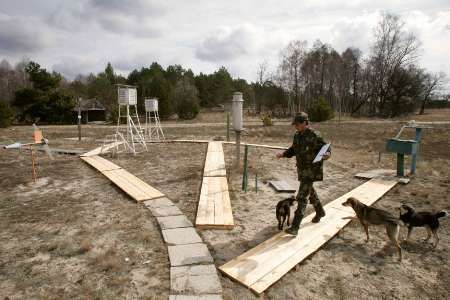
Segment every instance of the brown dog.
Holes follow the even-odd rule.
[[[354,197],[350,197],[341,205],[352,207],[356,214],[357,218],[363,226],[366,233],[367,238],[366,242],[369,241],[369,233],[368,228],[369,224],[372,225],[384,225],[388,236],[391,241],[398,250],[399,256],[399,261],[403,260],[402,259],[402,253],[400,245],[398,240],[399,236],[400,225],[402,224],[400,220],[392,215],[388,212],[380,209],[368,206],[362,203]],[[356,219],[351,217],[347,217],[344,219]]]

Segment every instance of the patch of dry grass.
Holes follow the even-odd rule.
[[[97,267],[100,271],[105,272],[118,272],[122,267],[122,263],[116,251],[112,246],[111,248],[110,248],[104,252],[99,254],[100,255],[95,256],[91,262],[91,264]]]
[[[82,254],[89,252],[94,246],[90,239],[85,239],[81,241],[79,249],[79,253]]]

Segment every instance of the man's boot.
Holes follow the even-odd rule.
[[[294,216],[294,218],[291,227],[285,230],[285,232],[292,235],[297,236],[301,221],[302,221],[303,215],[301,214],[297,214],[297,212]]]
[[[311,222],[316,223],[320,222],[320,219],[326,215],[324,210],[320,202],[319,202],[315,204],[314,207],[316,213]]]

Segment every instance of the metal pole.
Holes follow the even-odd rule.
[[[82,118],[81,113],[81,99],[83,98],[79,97],[78,98],[78,141],[81,141],[81,116]]]
[[[227,141],[230,141],[230,116],[228,111],[227,114]]]
[[[126,135],[128,141],[129,139],[129,132],[131,127],[130,120],[129,104],[126,105],[127,119],[127,133]],[[134,145],[133,146],[134,148]]]
[[[236,132],[236,167],[238,168],[240,164],[240,133],[241,135],[240,131],[236,131],[235,134]]]
[[[412,154],[411,163],[411,167],[410,174],[415,174],[417,159],[419,148],[421,137],[421,132],[422,128],[415,128],[415,140],[417,143],[417,145],[416,152]]]
[[[244,158],[243,176],[242,185],[242,190],[247,191],[248,179],[248,172],[247,168],[248,162],[248,145],[245,145]]]
[[[341,120],[341,116],[342,104],[342,100],[343,99],[339,98],[339,114],[338,121],[340,125]]]
[[[402,177],[404,176],[404,154],[400,153],[397,153],[397,176]]]

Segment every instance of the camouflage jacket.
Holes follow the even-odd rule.
[[[313,161],[322,146],[326,144],[319,133],[309,128],[307,128],[303,133],[295,132],[292,146],[283,153],[283,156],[288,158],[296,156],[298,177],[298,181],[319,181],[323,180],[323,161],[312,164]]]

